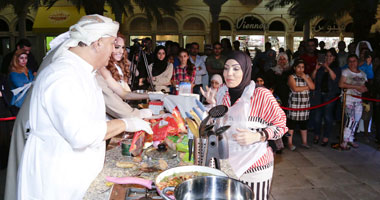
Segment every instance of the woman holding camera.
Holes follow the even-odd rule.
[[[339,95],[340,91],[338,84],[341,74],[341,70],[337,58],[337,53],[333,47],[326,52],[325,57],[325,63],[317,63],[315,70],[312,73],[312,77],[314,80],[315,84],[314,101],[316,105],[318,105],[328,101]],[[313,142],[314,144],[318,144],[321,136],[322,121],[324,120],[323,138],[321,145],[325,147],[328,143],[330,133],[332,129],[334,106],[335,108],[335,101],[327,105],[316,109],[314,120],[315,130],[315,134]]]

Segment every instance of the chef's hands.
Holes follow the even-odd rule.
[[[153,132],[150,126],[150,123],[143,120],[139,118],[133,117],[135,118],[126,118],[120,119],[124,121],[125,125],[125,131],[128,132],[134,132],[139,131],[141,130],[146,132],[149,134],[153,134]]]
[[[141,109],[139,110],[140,112],[140,118],[144,119],[142,118],[148,118],[152,117],[153,114],[151,110],[149,109]]]
[[[258,142],[262,141],[262,137],[260,133],[258,132],[254,132],[250,130],[237,128],[237,133],[233,134],[232,136],[235,141],[242,146],[253,144]]]
[[[200,91],[202,95],[206,98],[206,101],[210,104],[216,104],[215,97],[212,92],[211,89],[211,87],[210,89],[207,85],[206,87],[206,91],[204,91],[202,87],[200,87]]]

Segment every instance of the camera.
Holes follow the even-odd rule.
[[[146,44],[145,39],[142,39],[136,38],[132,40],[134,42],[133,46],[135,47],[139,47],[144,48],[145,44]],[[139,42],[140,40],[141,42],[142,43]]]

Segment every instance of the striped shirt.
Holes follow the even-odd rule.
[[[286,126],[286,116],[283,110],[280,108],[278,103],[269,90],[263,87],[257,87],[254,91],[250,98],[250,109],[249,116],[246,117],[249,122],[254,122],[262,124],[267,127],[257,131],[264,131],[268,136],[268,140],[276,140],[281,138],[288,130]],[[245,173],[252,173],[258,171],[263,170],[272,166],[274,160],[273,153],[272,149],[268,145],[266,153],[259,158]],[[221,102],[224,105],[231,108],[230,97],[227,89]],[[243,94],[241,98],[245,95]],[[240,100],[238,98],[237,102]]]

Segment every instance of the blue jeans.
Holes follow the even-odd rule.
[[[330,134],[332,130],[333,118],[333,114],[336,101],[319,108],[315,110],[315,115],[314,119],[315,131],[314,130],[315,136],[319,137],[321,136],[322,122],[323,120],[324,122],[324,126],[323,137],[328,138],[329,138]],[[319,93],[315,95],[315,101],[316,105],[318,105],[328,101],[335,97],[324,93]]]

